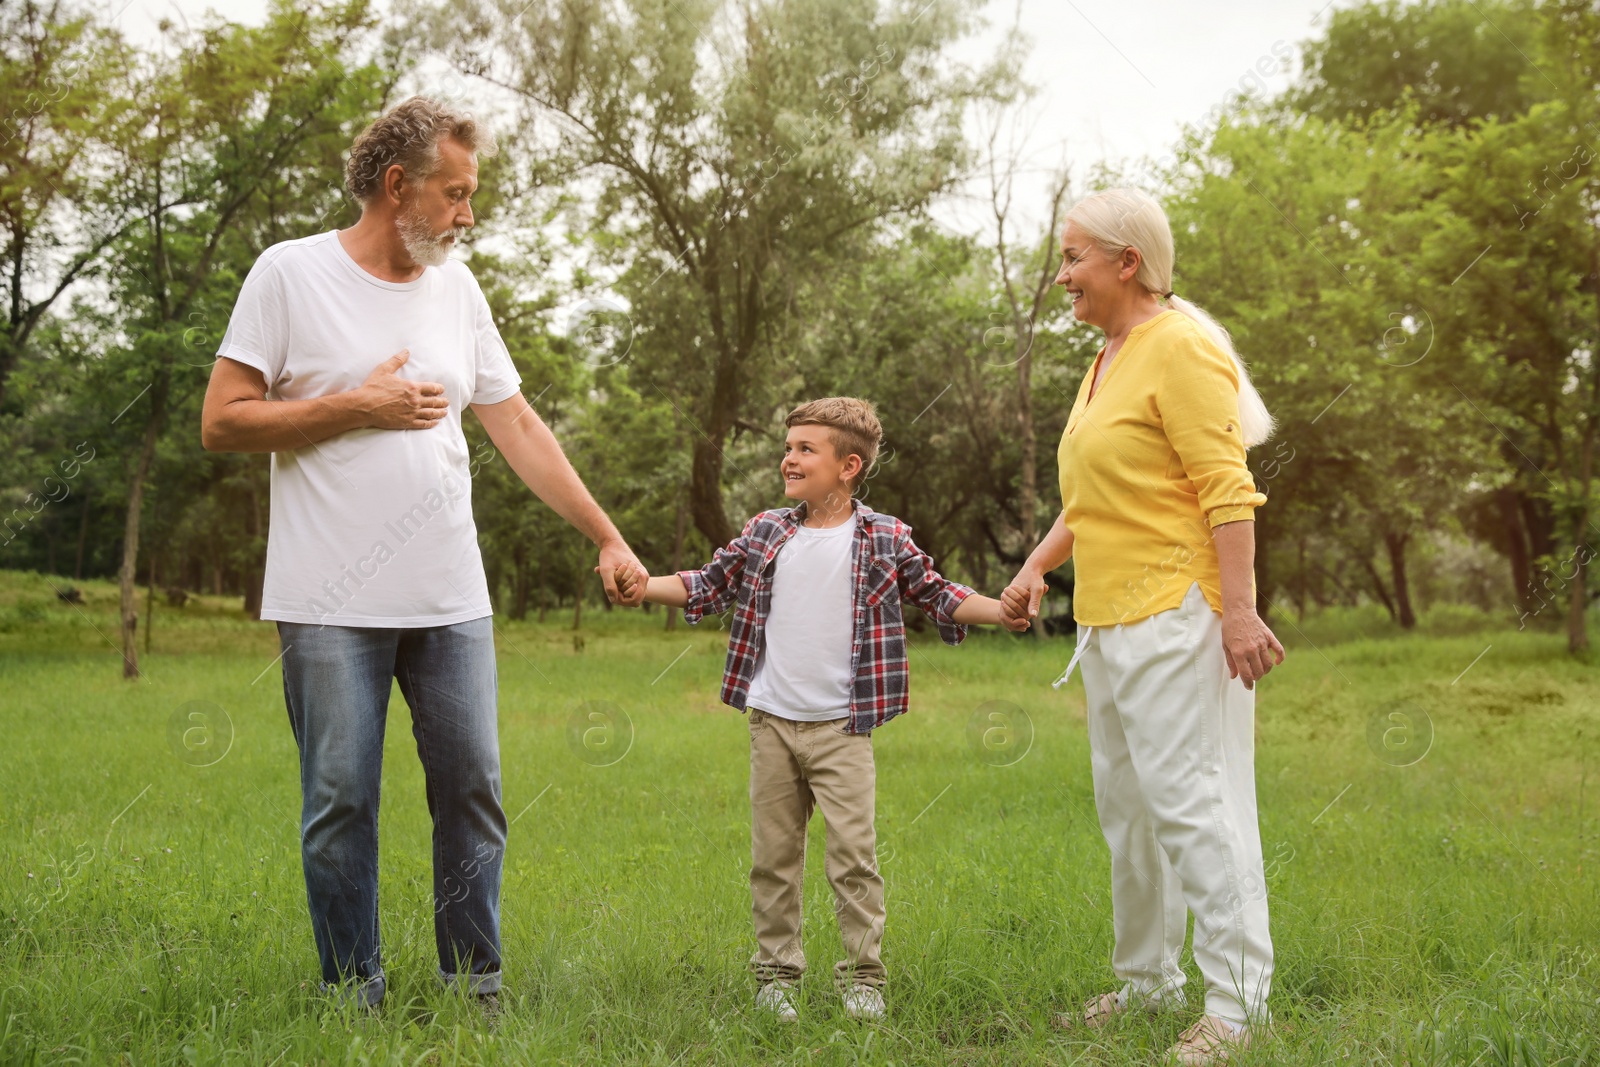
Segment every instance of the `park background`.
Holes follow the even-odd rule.
[[[1070,565],[1057,573],[1036,635],[914,644],[913,714],[877,737],[894,1013],[884,1028],[849,1026],[815,980],[797,1032],[767,1028],[749,1014],[742,725],[715,701],[723,631],[605,605],[588,545],[526,491],[470,418],[475,513],[496,610],[510,842],[504,900],[511,1003],[495,1029],[432,989],[427,823],[419,772],[397,719],[385,768],[384,940],[395,982],[383,1019],[348,1019],[315,1000],[294,813],[298,793],[271,626],[257,621],[268,518],[268,458],[203,452],[198,404],[241,280],[266,246],[354,221],[341,163],[353,135],[386,105],[420,91],[478,110],[498,131],[465,247],[536,408],[652,571],[694,564],[775,501],[783,414],[802,398],[848,392],[877,402],[888,442],[864,499],[907,520],[946,573],[996,594],[1056,514],[1053,447],[1098,341],[1051,289],[1061,214],[1078,195],[1133,183],[1163,198],[1178,242],[1175,288],[1229,326],[1280,429],[1249,461],[1268,504],[1257,513],[1259,607],[1291,656],[1260,688],[1257,763],[1279,965],[1273,1062],[1592,1063],[1600,1056],[1595,857],[1584,801],[1599,699],[1589,639],[1600,374],[1600,10],[1593,3],[1448,0],[1327,5],[1295,41],[1270,41],[1160,152],[1124,158],[1038,134],[1052,109],[1109,110],[1160,75],[1125,28],[1084,3],[1074,46],[1040,67],[1024,8],[957,2],[614,0],[267,6],[256,19],[161,16],[147,33],[124,30],[126,8],[0,0],[0,529],[0,718],[7,736],[0,848],[0,1060],[6,1062],[1017,1061],[1143,1062],[1177,1033],[1165,1019],[1099,1034],[1052,1032],[1048,1016],[1109,982],[1108,871],[1089,784],[1080,687],[1047,688],[1069,655]],[[812,870],[807,931],[817,975],[830,962],[825,884]],[[1204,53],[1209,28],[1199,8],[1162,21]],[[1121,73],[1088,79],[1080,48]]]

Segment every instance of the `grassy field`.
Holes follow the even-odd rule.
[[[296,753],[283,706],[275,633],[219,600],[158,607],[144,681],[121,681],[109,584],[87,583],[82,607],[58,603],[45,578],[0,573],[0,724],[6,801],[0,821],[0,1063],[472,1064],[509,1063],[1150,1063],[1198,1013],[1200,983],[1190,964],[1190,1011],[1177,1020],[1130,1020],[1098,1035],[1052,1030],[1050,1015],[1110,986],[1109,868],[1093,805],[1080,683],[1051,691],[1071,644],[979,635],[958,650],[920,642],[913,653],[913,712],[877,734],[880,855],[888,887],[889,1020],[868,1026],[846,1020],[827,982],[839,945],[822,870],[820,820],[808,861],[807,977],[798,1025],[787,1028],[754,1015],[748,894],[747,734],[738,715],[717,704],[723,635],[711,625],[662,633],[660,614],[589,613],[581,641],[558,625],[499,623],[500,731],[510,838],[502,899],[507,1008],[496,1027],[434,986],[427,810],[406,707],[395,690],[383,788],[382,931],[390,996],[375,1019],[341,1014],[315,995],[316,966],[299,860]],[[1600,778],[1600,684],[1593,665],[1567,657],[1561,638],[1440,614],[1422,635],[1360,639],[1361,619],[1278,626],[1291,658],[1264,683],[1258,705],[1258,781],[1277,961],[1274,1039],[1246,1063],[1600,1064],[1600,856],[1590,777]],[[1015,703],[1011,750],[974,747],[973,716],[991,700]],[[586,701],[609,711],[615,730],[596,751],[573,743],[572,715]]]

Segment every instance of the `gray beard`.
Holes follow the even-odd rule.
[[[419,213],[406,209],[401,212],[396,221],[397,231],[407,252],[416,263],[425,266],[440,266],[447,262],[449,257],[449,245],[446,239],[454,235],[459,240],[462,228],[454,227],[440,233],[435,233],[425,218]]]

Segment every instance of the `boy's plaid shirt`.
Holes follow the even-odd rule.
[[[853,602],[852,684],[848,733],[867,733],[907,710],[909,676],[901,600],[911,601],[934,620],[944,642],[957,645],[966,637],[966,627],[953,622],[953,612],[974,590],[943,578],[934,569],[932,559],[911,541],[910,527],[896,518],[875,512],[856,500],[851,501],[857,523],[853,539],[852,579],[855,591]],[[805,504],[767,511],[751,519],[740,536],[717,553],[704,569],[677,572],[689,591],[683,617],[690,624],[734,606],[722,694],[724,703],[743,711],[763,646],[772,597],[772,571],[778,552],[804,520]]]

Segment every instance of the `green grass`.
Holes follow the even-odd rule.
[[[404,702],[395,691],[383,789],[381,903],[389,998],[377,1019],[345,1015],[315,996],[316,965],[299,863],[297,757],[283,707],[273,627],[241,620],[234,605],[205,598],[180,610],[158,605],[146,681],[124,683],[112,638],[114,588],[87,582],[82,609],[58,603],[42,577],[0,573],[0,700],[5,798],[0,830],[0,1062],[467,1064],[512,1063],[1151,1063],[1198,1011],[1200,980],[1190,964],[1190,1012],[1175,1020],[1130,1020],[1098,1036],[1052,1030],[1050,1015],[1110,986],[1109,859],[1093,811],[1081,685],[1050,690],[1071,646],[980,634],[959,650],[920,642],[913,657],[913,712],[876,735],[880,853],[888,887],[889,1022],[851,1024],[831,996],[827,974],[840,949],[823,876],[820,820],[809,858],[802,1022],[787,1029],[751,1011],[746,735],[740,717],[717,704],[722,635],[710,625],[663,634],[660,614],[589,613],[580,650],[562,627],[500,623],[501,743],[510,838],[502,900],[507,1010],[496,1028],[434,987],[427,810]],[[1600,855],[1594,843],[1600,688],[1592,665],[1566,657],[1561,636],[1508,631],[1329,642],[1284,627],[1291,659],[1264,684],[1258,707],[1258,778],[1277,962],[1275,1039],[1247,1063],[1571,1064],[1600,1062]],[[993,699],[1022,705],[1035,731],[1031,749],[1011,767],[985,764],[968,744],[973,710]],[[613,766],[591,766],[568,748],[567,720],[587,700],[612,702],[633,724],[631,750]],[[231,748],[210,767],[178,759],[169,734],[175,711],[197,699],[221,706],[232,726]],[[1432,722],[1433,746],[1419,763],[1392,767],[1368,745],[1368,724],[1399,701]]]

